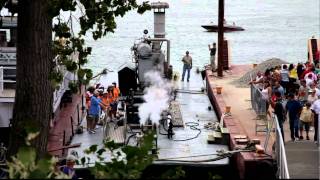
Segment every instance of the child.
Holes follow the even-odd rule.
[[[306,133],[306,139],[309,140],[309,128],[311,123],[313,119],[313,114],[310,108],[311,107],[311,103],[309,102],[307,102],[305,106],[305,108],[304,106],[301,112],[300,119],[300,135],[299,139],[302,140],[303,138],[302,134],[303,130],[303,127],[305,127]]]

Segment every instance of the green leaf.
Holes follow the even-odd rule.
[[[81,160],[81,164],[84,165],[86,160],[85,157],[82,157]]]
[[[28,167],[29,166],[33,163],[35,162],[36,156],[36,152],[34,148],[28,147],[21,147],[18,152],[17,155],[17,159],[19,159],[24,165]]]
[[[101,149],[96,152],[100,157],[105,151],[106,153],[106,150],[105,149]]]
[[[93,145],[89,147],[90,152],[94,153],[95,151],[96,153],[98,145]]]

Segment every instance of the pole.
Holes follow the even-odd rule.
[[[320,115],[318,115],[318,120],[317,118],[318,122],[318,133],[317,142],[319,149],[320,147],[320,133],[319,132],[320,128],[319,130],[320,126]],[[315,127],[314,129],[316,129]],[[315,131],[314,133],[316,133]]]
[[[218,76],[221,77],[223,76],[223,47],[224,31],[223,32],[224,26],[223,28],[224,24],[224,0],[219,0],[219,8],[218,25]]]

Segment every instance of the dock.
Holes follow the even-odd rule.
[[[207,142],[208,134],[212,134],[214,130],[206,129],[203,126],[208,123],[213,123],[219,120],[214,111],[207,95],[205,91],[201,91],[205,86],[205,81],[201,79],[201,75],[194,72],[192,72],[190,82],[182,82],[180,81],[174,82],[174,86],[179,89],[177,96],[175,101],[172,101],[172,111],[176,114],[172,117],[177,119],[177,123],[173,130],[174,131],[173,140],[169,140],[166,135],[161,135],[158,127],[158,159],[152,165],[163,167],[170,165],[177,166],[184,166],[198,168],[216,168],[226,170],[230,169],[230,162],[229,158],[223,158],[219,160],[211,161],[210,160],[218,157],[217,150],[229,151],[229,148],[227,144],[210,144]],[[81,125],[84,126],[84,130],[83,134],[76,134],[73,138],[71,144],[82,143],[80,147],[70,148],[68,154],[72,151],[76,151],[80,157],[84,157],[84,150],[94,144],[98,144],[102,148],[102,142],[105,137],[104,131],[102,126],[99,126],[95,134],[89,134],[86,130],[86,121],[85,118]],[[187,124],[191,123],[202,132],[192,129]],[[90,162],[93,163],[97,160],[96,157],[90,155]],[[111,156],[107,153],[105,153],[105,161],[109,161]],[[128,145],[135,145],[132,138]],[[119,137],[113,133],[113,135],[108,132],[112,137]],[[165,133],[165,129],[161,129],[161,133]],[[121,145],[123,140],[121,135],[121,142],[119,142]],[[128,125],[126,131],[130,131]],[[110,127],[107,129],[112,130]]]
[[[174,162],[157,161],[156,164],[167,164],[197,166],[204,167],[221,165],[225,166],[229,164],[229,157],[221,160],[208,162],[196,162],[203,160],[203,161],[217,157],[217,155],[202,157],[189,157],[206,154],[214,154],[218,150],[229,150],[228,145],[216,144],[208,144],[207,142],[208,134],[213,133],[213,130],[204,129],[204,125],[208,123],[213,123],[219,120],[219,119],[214,112],[206,92],[200,90],[205,87],[205,81],[202,79],[200,74],[196,74],[193,70],[191,73],[190,82],[185,81],[183,82],[180,81],[174,82],[174,86],[178,89],[176,100],[171,103],[175,105],[174,109],[178,122],[173,130],[175,134],[172,141],[165,136],[158,137],[159,159],[174,159],[174,157],[188,157],[175,160],[184,160],[193,161],[195,162],[182,163],[178,161]],[[188,123],[195,124],[195,127],[200,129],[200,131],[190,129],[187,125]]]
[[[231,116],[224,119],[225,126],[229,129],[231,141],[230,142],[230,147],[233,148],[237,146],[237,143],[233,140],[235,135],[241,134],[246,135],[251,139],[258,139],[261,141],[261,145],[264,146],[267,134],[266,132],[256,132],[257,115],[251,106],[251,102],[250,87],[245,88],[241,87],[241,89],[231,82],[239,78],[247,72],[253,69],[253,67],[249,65],[234,65],[228,70],[223,72],[224,76],[218,78],[216,73],[213,73],[209,70],[206,71],[207,85],[208,94],[212,103],[215,107],[218,116],[221,116],[225,111],[226,106],[231,106]],[[319,179],[319,147],[312,141],[306,141],[290,142],[290,133],[288,120],[284,124],[285,142],[285,146],[287,157],[287,161],[290,178],[306,178]],[[272,146],[275,140],[275,136],[271,136],[268,142],[266,152],[270,156],[257,156],[254,152],[250,153],[239,153],[236,161],[240,174],[240,178],[248,178],[252,179],[265,178],[264,174],[260,174],[261,170],[258,169],[262,162],[267,162],[271,163],[274,159],[274,155],[272,150]],[[222,86],[222,94],[217,94],[216,89],[217,86]],[[309,136],[313,138],[313,130]],[[270,124],[270,119],[267,120]]]

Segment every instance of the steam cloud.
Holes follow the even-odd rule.
[[[151,85],[145,89],[145,93],[143,97],[145,101],[139,108],[139,115],[141,123],[145,124],[149,117],[152,122],[157,122],[160,120],[162,111],[168,108],[171,90],[172,88],[170,83],[161,77],[160,73],[157,71],[150,71],[145,74],[145,80],[147,84]]]

